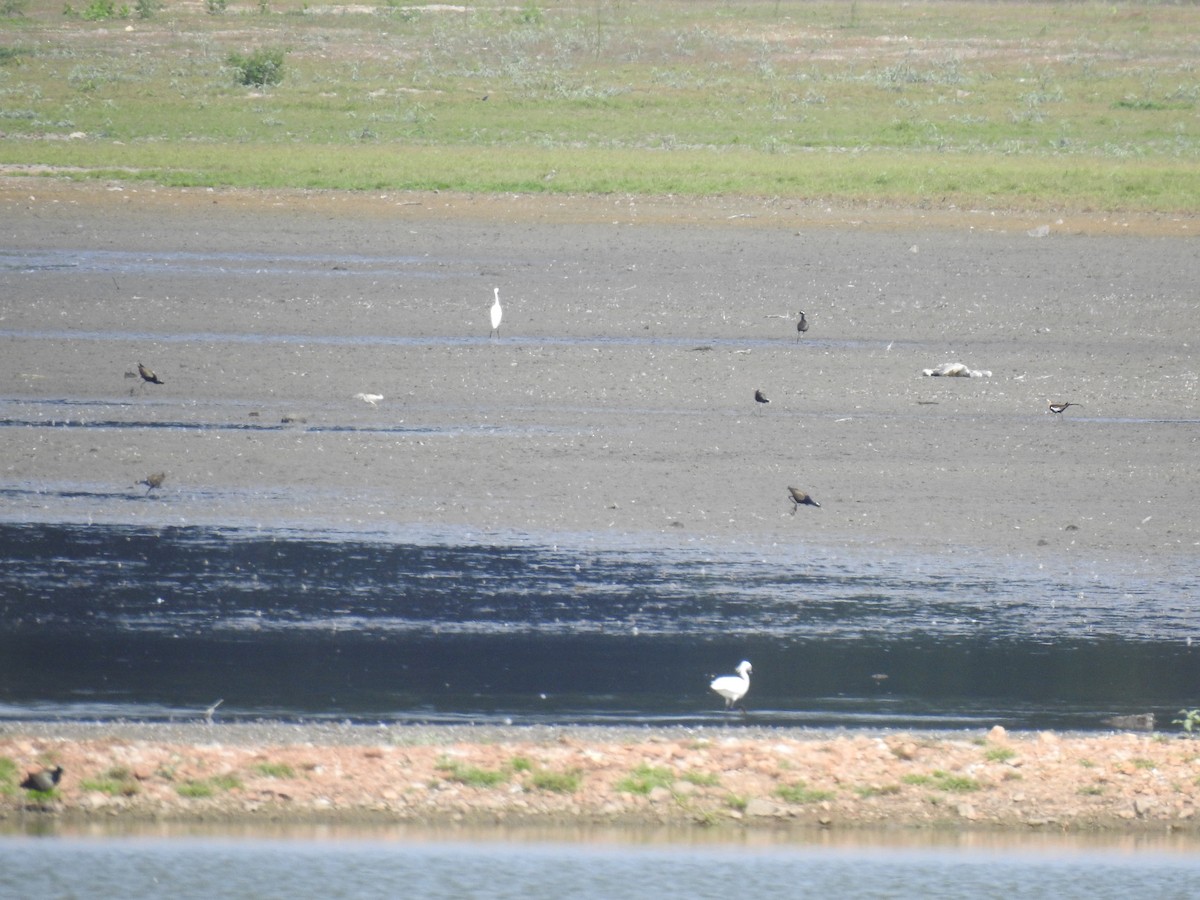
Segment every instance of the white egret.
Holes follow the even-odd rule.
[[[711,682],[711,689],[717,693],[725,699],[727,710],[738,704],[748,691],[750,686],[750,680],[749,675],[752,670],[751,662],[743,660],[736,668],[736,675],[729,675],[718,677]]]
[[[499,290],[497,286],[494,290],[494,295],[495,299],[490,311],[492,334],[498,335],[498,333],[502,317],[502,309],[499,298]]]
[[[374,394],[361,392],[354,395],[354,399],[360,400],[374,407],[378,402],[383,400],[384,398],[382,394]]]

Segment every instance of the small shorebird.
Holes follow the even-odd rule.
[[[160,472],[148,475],[145,479],[140,480],[135,484],[147,486],[147,495],[161,486],[165,479],[165,472]]]
[[[1049,412],[1060,416],[1065,410],[1067,408],[1071,406],[1080,406],[1080,404],[1064,401],[1047,401]]]
[[[43,769],[37,772],[28,773],[25,779],[21,782],[20,787],[26,790],[46,793],[54,790],[60,781],[64,770],[60,765],[53,769]]]
[[[796,329],[798,333],[798,339],[810,328],[804,311],[799,311],[799,319],[796,326]]]
[[[137,365],[139,375],[145,382],[160,385],[165,384],[153,371],[139,362]]]
[[[490,310],[490,317],[492,329],[491,335],[498,335],[503,312],[499,299],[499,290],[497,286],[494,289],[494,302]]]
[[[799,505],[810,505],[820,508],[820,504],[808,494],[794,487],[788,487],[789,496],[794,504],[792,514],[795,515]]]
[[[737,703],[744,714],[746,708],[739,703],[748,691],[750,686],[749,674],[752,670],[751,662],[743,660],[736,668],[736,675],[729,675],[718,677],[711,682],[710,688],[725,699],[726,709],[730,709]]]
[[[765,405],[771,402],[761,390],[756,390],[754,396],[756,403],[760,405]]]
[[[374,407],[376,406],[378,402],[383,400],[384,398],[382,394],[372,394],[362,392],[355,394],[353,398],[360,400]]]

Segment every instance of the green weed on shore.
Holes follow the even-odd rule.
[[[1200,87],[1193,36],[1200,32],[1200,7],[1165,3],[1049,4],[1027,2],[803,3],[792,0],[543,3],[451,6],[391,3],[319,6],[298,3],[161,4],[67,16],[58,0],[32,0],[3,23],[7,41],[0,63],[0,165],[50,165],[75,176],[149,180],[171,185],[705,195],[736,194],[891,202],[1193,211],[1200,200],[1200,140],[1196,126]],[[230,63],[259,53],[279,62],[278,83],[251,83]]]

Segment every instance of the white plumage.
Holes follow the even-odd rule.
[[[724,698],[727,709],[732,707],[742,699],[748,691],[750,686],[750,680],[749,675],[752,670],[751,662],[743,660],[736,668],[736,675],[729,675],[718,677],[711,682],[711,689]]]
[[[493,335],[498,333],[503,313],[499,298],[499,290],[497,286],[494,290],[494,302],[491,308],[490,312],[492,331]]]

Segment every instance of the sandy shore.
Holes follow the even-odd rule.
[[[10,786],[0,797],[0,817],[15,825],[32,815],[63,822],[304,823],[524,826],[688,826],[821,829],[889,828],[1155,832],[1195,833],[1200,757],[1192,740],[1135,734],[1080,735],[1007,733],[1001,728],[970,734],[800,732],[758,729],[646,730],[591,728],[356,727],[271,725],[11,725],[0,726],[0,758],[64,766],[64,778],[53,799],[33,798]]]

